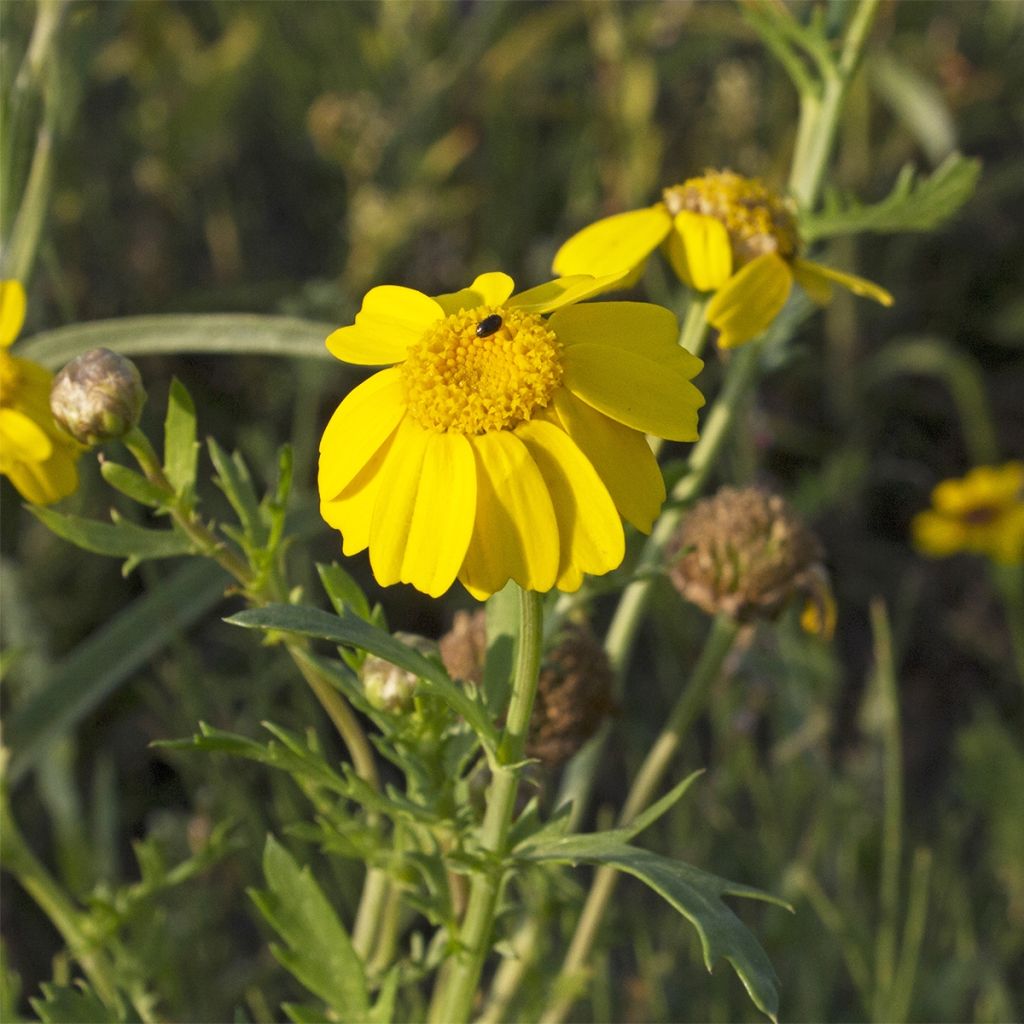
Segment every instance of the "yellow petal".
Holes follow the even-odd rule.
[[[333,414],[321,438],[318,483],[322,500],[331,500],[342,491],[394,431],[405,412],[405,392],[399,368],[389,368],[375,374],[352,390]]]
[[[608,346],[580,343],[568,347],[563,354],[563,385],[576,396],[614,420],[640,431],[671,440],[692,441],[697,439],[697,409],[704,404],[703,396],[684,374],[670,361],[653,360],[646,355]],[[693,357],[677,348],[679,355]]]
[[[684,210],[679,212],[673,220],[673,229],[666,238],[666,254],[679,279],[692,289],[703,292],[718,289],[728,280],[732,272],[732,252],[728,233],[724,225],[716,218]]]
[[[576,275],[556,279],[513,296],[506,304],[511,308],[517,308],[530,313],[543,314],[592,297],[607,291],[621,283],[621,275],[606,275],[598,278],[588,275]]]
[[[707,321],[721,332],[718,343],[721,348],[730,348],[757,337],[768,327],[784,306],[792,286],[792,273],[788,264],[775,253],[766,253],[753,260],[732,277],[714,296],[707,307]]]
[[[51,504],[72,493],[78,488],[78,475],[76,465],[77,451],[69,446],[56,444],[50,457],[42,462],[19,462],[4,471],[23,497],[35,504]]]
[[[964,549],[965,533],[961,524],[957,521],[938,514],[929,510],[916,514],[911,524],[914,544],[923,553],[932,557],[943,557]]]
[[[600,220],[586,227],[566,241],[557,252],[553,264],[553,271],[560,276],[587,274],[596,276],[613,275],[625,276],[638,269],[666,236],[671,226],[671,218],[664,206],[660,203],[648,208],[614,215]]]
[[[512,432],[498,431],[470,438],[477,462],[477,509],[473,535],[459,576],[460,580],[475,597],[484,598],[499,590],[512,578],[524,589],[546,592],[554,585],[559,563],[558,524],[545,481],[523,443]]]
[[[666,497],[664,481],[659,465],[643,434],[611,419],[577,398],[564,388],[555,393],[554,408],[563,427],[597,471],[621,516],[642,532],[649,533]]]
[[[51,456],[53,449],[53,445],[45,430],[25,413],[13,408],[0,408],[0,457],[5,465],[9,462],[42,462]]]
[[[409,346],[419,341],[432,325],[446,315],[437,301],[415,290],[401,286],[386,285],[376,287],[366,294],[354,324],[334,331],[325,342],[332,355],[346,362],[362,365],[388,365],[405,359]]]
[[[876,284],[858,276],[806,260],[795,260],[793,268],[796,279],[814,301],[825,304],[830,296],[830,286],[832,282],[839,284],[858,296],[869,298],[887,307],[893,305],[893,297],[887,290]],[[827,297],[823,300],[817,296],[823,294]]]
[[[23,324],[26,308],[26,296],[23,286],[19,281],[11,279],[0,281],[0,348],[7,348],[17,337]]]
[[[558,311],[550,317],[549,325],[565,348],[578,344],[596,344],[622,348],[670,366],[673,371],[691,379],[702,369],[704,362],[678,345],[679,326],[675,315],[663,307],[648,303],[632,302],[600,302],[569,307]]]
[[[514,281],[509,275],[499,272],[490,272],[478,276],[469,287],[453,293],[448,293],[434,297],[446,314],[452,314],[464,309],[470,310],[482,305],[500,306],[509,298],[514,288]]]
[[[563,590],[577,589],[584,573],[599,575],[616,568],[625,556],[624,535],[620,518],[606,488],[592,465],[567,434],[549,422],[531,420],[517,426],[515,433],[522,439],[545,481],[557,518],[559,537],[559,567],[556,585]]]
[[[321,500],[320,507],[321,515],[329,525],[341,532],[343,553],[348,557],[366,549],[369,544],[373,513],[380,487],[384,467],[395,438],[393,433],[341,493],[331,500]]]
[[[438,596],[450,587],[464,558],[472,530],[476,504],[475,462],[468,441],[462,435],[427,432],[407,417],[397,430],[390,454],[384,466],[370,530],[370,563],[377,581],[385,586],[398,582],[408,582],[432,596]]]

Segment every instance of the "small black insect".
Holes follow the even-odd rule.
[[[498,314],[491,314],[477,324],[475,331],[477,338],[484,338],[492,335],[498,331],[503,325],[503,318]]]

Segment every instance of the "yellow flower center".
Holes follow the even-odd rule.
[[[800,247],[800,239],[792,212],[785,200],[757,179],[749,179],[729,171],[710,172],[701,177],[689,179],[682,184],[665,189],[662,196],[665,206],[673,216],[684,210],[716,218],[724,225],[729,235],[736,267],[740,267],[765,253],[774,252],[786,259],[794,259]]]
[[[482,306],[472,310],[462,310],[438,322],[416,345],[411,346],[402,368],[408,412],[424,429],[437,432],[454,432],[470,435],[509,429],[526,420],[548,404],[562,380],[561,345],[541,316],[503,307]]]

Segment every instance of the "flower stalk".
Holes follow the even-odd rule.
[[[467,908],[458,940],[458,948],[451,958],[449,971],[442,974],[429,1017],[432,1024],[456,1024],[468,1020],[485,959],[491,948],[490,940],[498,901],[507,870],[508,837],[518,791],[519,779],[539,675],[542,649],[542,596],[536,592],[519,589],[520,627],[506,724],[493,766],[493,779],[488,793],[487,808],[480,833],[480,846],[487,860],[472,878]]]

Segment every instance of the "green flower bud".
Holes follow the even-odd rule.
[[[84,445],[92,447],[123,436],[137,423],[146,397],[139,371],[130,360],[106,348],[95,348],[68,363],[55,377],[50,394],[51,411],[57,423],[70,435]]]
[[[360,676],[367,699],[374,708],[396,715],[410,712],[413,707],[413,699],[419,680],[419,676],[375,655],[368,655],[361,666]],[[394,637],[424,654],[436,653],[436,646],[431,641],[417,635],[398,632]]]

